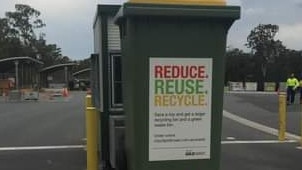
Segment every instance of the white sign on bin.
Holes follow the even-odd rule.
[[[211,131],[211,110],[212,88],[212,58],[150,58],[149,101],[149,161],[181,160],[206,159],[210,159]]]

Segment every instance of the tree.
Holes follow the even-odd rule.
[[[13,30],[10,26],[7,18],[0,18],[0,59],[14,55],[20,55],[18,54],[20,50],[22,45],[16,35],[17,34],[15,30]]]
[[[27,5],[19,4],[15,4],[15,11],[11,12],[6,12],[5,18],[0,18],[0,45],[1,43],[0,50],[0,58],[14,57],[21,56],[27,56],[34,57],[37,51],[35,46],[36,38],[37,40],[35,30],[46,26],[40,18],[39,20],[40,12],[34,9]]]
[[[45,26],[45,24],[39,17],[41,13],[37,10],[33,8],[32,8],[28,5],[20,4],[16,4],[15,7],[16,11],[12,12],[6,12],[6,17],[8,21],[8,23],[10,27],[18,38],[22,44],[26,46],[30,46],[33,45],[33,41],[37,39],[34,29],[36,29],[41,28]]]
[[[37,30],[41,28],[46,26],[44,22],[40,18],[41,13],[37,9],[32,8],[28,5],[20,4],[15,4],[15,11],[6,12],[5,18],[0,18],[0,58],[16,57],[21,56],[27,56],[40,59],[44,62],[44,66],[49,66],[55,64],[70,62],[70,58],[66,56],[62,57],[61,50],[56,44],[47,44],[44,33],[37,34]]]
[[[280,40],[274,40],[275,36],[280,28],[276,25],[268,24],[259,24],[258,26],[253,29],[250,33],[247,38],[247,42],[246,46],[252,49],[252,53],[254,54],[254,57],[256,65],[256,70],[257,72],[255,73],[257,77],[258,90],[263,91],[264,89],[264,83],[267,77],[267,70],[269,65],[275,63],[277,58],[278,58],[281,50],[285,49],[285,48]]]
[[[91,59],[89,58],[87,59],[86,59],[75,61],[79,64],[78,65],[74,67],[74,71],[79,71],[87,68],[91,68]]]
[[[40,60],[44,62],[44,67],[45,67],[57,64],[62,63],[61,60],[62,56],[61,53],[61,49],[55,44],[47,44],[43,37],[43,35],[41,35],[39,39],[35,43],[36,50],[39,56],[40,56]]]
[[[286,52],[286,59],[284,63],[285,63],[285,72],[288,76],[291,73],[295,73],[296,76],[300,79],[302,79],[302,51],[299,51],[287,49]]]
[[[254,64],[251,59],[251,55],[242,51],[241,49],[236,48],[234,49],[228,49],[226,53],[226,66],[225,77],[226,83],[229,81],[241,81],[239,82],[252,81],[251,78],[252,76],[253,78],[252,72],[254,65]]]

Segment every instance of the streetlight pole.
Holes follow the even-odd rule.
[[[19,62],[20,61],[15,61],[15,78],[16,90],[19,90],[19,72],[18,74],[19,70],[18,68]]]
[[[67,89],[68,86],[68,67],[66,65],[64,69],[65,71],[65,85]]]

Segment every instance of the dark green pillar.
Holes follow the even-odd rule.
[[[220,162],[221,131],[222,121],[225,53],[227,32],[234,21],[240,17],[240,7],[218,6],[166,5],[125,3],[119,13],[116,21],[121,28],[123,77],[123,97],[126,120],[126,150],[129,170],[218,170]]]

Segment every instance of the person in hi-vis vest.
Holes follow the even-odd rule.
[[[298,82],[297,77],[296,79],[293,73],[292,73],[289,78],[288,78],[286,83],[287,91],[287,104],[293,104],[295,99],[295,95],[297,87],[299,87],[299,80]]]

